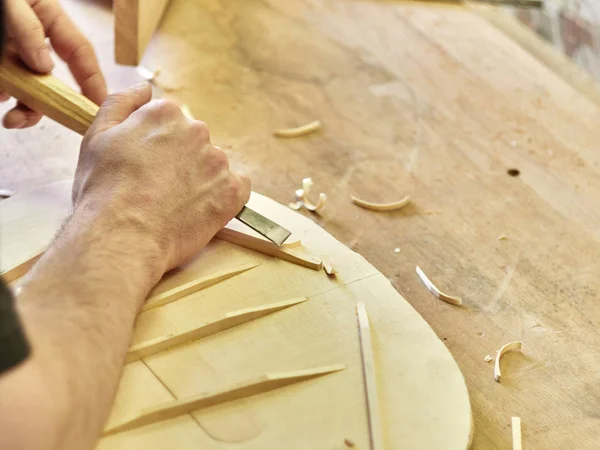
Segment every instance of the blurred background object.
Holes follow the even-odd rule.
[[[550,42],[558,49],[600,81],[600,0],[545,0],[543,9],[527,9],[508,7],[511,12],[522,22]]]

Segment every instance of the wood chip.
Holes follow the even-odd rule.
[[[310,123],[296,128],[280,129],[274,131],[274,135],[278,137],[292,138],[304,136],[315,132],[321,129],[322,125],[320,121],[317,120]]]
[[[351,440],[346,438],[345,440],[344,438],[344,443],[346,447],[350,448],[354,448],[355,447],[355,443]]]
[[[326,274],[330,276],[334,276],[337,272],[332,263],[329,257],[327,255],[322,258],[323,260],[323,267]]]
[[[160,68],[155,70],[156,71],[151,71],[147,68],[143,66],[138,66],[137,69],[138,74],[147,81],[151,83],[152,83],[162,70]]]
[[[395,211],[403,208],[410,203],[410,196],[405,196],[405,197],[398,201],[387,203],[376,203],[364,200],[354,196],[351,197],[353,203],[360,207],[370,210],[381,212]]]
[[[431,293],[439,299],[450,304],[458,306],[462,306],[462,299],[452,296],[446,294],[442,292],[432,283],[419,266],[416,266],[416,272],[419,277],[423,283]]]
[[[505,235],[503,234],[499,236],[498,235],[497,240],[501,241],[504,240],[508,240],[508,237]]]
[[[183,104],[179,106],[181,110],[184,115],[185,116],[189,119],[193,120],[195,119],[188,105],[187,104]]]
[[[486,357],[484,359],[485,362],[489,362],[493,360],[493,359],[490,355],[486,355]]]
[[[521,417],[512,417],[511,423],[512,427],[512,441],[513,447],[512,445],[513,450],[522,450],[522,444],[521,421]]]
[[[501,349],[497,352],[495,361],[494,372],[494,379],[498,382],[500,382],[501,376],[500,364],[500,360],[505,353],[510,351],[517,350],[522,350],[523,342],[521,341],[514,341],[508,343],[501,347]]]
[[[0,189],[0,199],[3,199],[11,197],[15,194],[15,192],[11,190],[7,189]]]
[[[311,178],[304,178],[302,181],[302,189],[295,190],[296,201],[297,199],[296,205],[300,205],[308,210],[312,212],[316,212],[323,207],[327,200],[326,194],[322,193],[319,194],[319,199],[316,204],[312,203],[308,198],[311,190],[312,190],[313,182]],[[296,209],[292,205],[288,205],[293,209]]]

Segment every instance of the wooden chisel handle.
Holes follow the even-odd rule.
[[[53,75],[43,75],[34,73],[29,69],[13,54],[7,54],[0,65],[0,89],[14,97],[32,109],[40,112],[70,129],[82,135],[87,131],[98,111],[99,107],[84,96],[71,88]]]

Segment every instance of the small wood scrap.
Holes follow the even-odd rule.
[[[141,309],[142,312],[155,308],[160,307],[218,283],[232,277],[261,265],[256,263],[251,263],[237,267],[223,270],[184,284],[167,291],[159,294],[151,295],[144,304]]]
[[[294,138],[308,135],[318,131],[322,128],[322,123],[318,120],[312,122],[305,125],[294,128],[283,129],[279,129],[274,131],[274,135],[277,137],[290,138]]]
[[[347,438],[345,440],[344,438],[344,443],[347,448],[353,448],[355,447],[355,443],[351,440]]]
[[[179,399],[146,409],[142,411],[132,418],[124,420],[119,423],[108,425],[104,431],[104,436],[111,435],[170,419],[208,407],[256,395],[303,381],[334,373],[345,369],[345,365],[334,365],[332,366],[320,367],[312,369],[268,374],[238,384],[216,392],[204,393],[195,396]]]
[[[359,340],[361,352],[361,358],[365,391],[371,450],[383,450],[383,443],[379,404],[378,399],[375,368],[373,349],[371,341],[371,332],[369,320],[365,304],[362,302],[357,302],[356,307]]]
[[[386,212],[399,210],[407,206],[410,202],[410,196],[408,195],[400,200],[394,202],[384,203],[377,203],[364,200],[359,198],[355,196],[350,196],[353,203],[362,208],[374,211],[382,212]]]
[[[497,237],[497,240],[501,241],[506,240],[508,240],[508,237],[506,235],[502,234]]]
[[[302,181],[302,189],[295,190],[296,202],[288,205],[291,209],[295,210],[299,210],[303,207],[312,212],[316,212],[323,207],[327,200],[326,194],[322,193],[319,194],[319,199],[316,204],[312,203],[308,198],[313,186],[313,182],[311,178],[304,178]]]
[[[15,193],[14,191],[7,189],[0,189],[0,199],[4,199],[12,197]]]
[[[500,382],[501,376],[500,364],[500,360],[504,354],[510,351],[517,350],[522,350],[523,342],[521,341],[514,341],[506,344],[500,348],[496,355],[495,363],[494,368],[494,379],[498,382]]]
[[[489,362],[493,360],[492,356],[488,354],[484,359],[485,362]]]
[[[399,254],[401,251],[402,250],[398,247],[394,249],[394,253]]]
[[[335,276],[337,272],[332,263],[329,257],[330,256],[324,256],[323,259],[323,266],[324,270],[328,276]]]
[[[423,283],[432,294],[439,299],[447,303],[458,306],[462,306],[462,299],[452,296],[446,294],[440,291],[430,280],[425,274],[419,266],[416,266],[416,272],[419,277]]]
[[[512,417],[511,421],[512,435],[512,446],[513,450],[522,450],[522,442],[521,421],[521,417]]]

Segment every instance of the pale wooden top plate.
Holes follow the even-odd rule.
[[[101,439],[98,449],[153,449],[204,450],[232,448],[230,442],[236,442],[239,449],[343,449],[346,438],[362,449],[369,449],[368,428],[355,309],[356,301],[365,302],[370,318],[385,449],[429,449],[464,450],[470,445],[472,425],[470,404],[464,378],[446,347],[416,311],[394,290],[389,281],[363,258],[345,247],[313,222],[267,198],[253,192],[250,206],[294,232],[290,240],[299,239],[311,254],[328,254],[337,272],[336,278],[214,239],[189,266],[164,278],[154,291],[159,292],[213,272],[248,263],[260,263],[260,266],[162,307],[139,314],[132,344],[191,329],[224,316],[227,312],[308,296],[308,301],[217,334],[149,357],[126,366],[109,423],[114,423],[141,410],[171,400],[220,389],[265,374],[344,364],[346,370],[221,405]],[[0,202],[0,271],[16,266],[46,247],[70,210],[70,181],[55,184]],[[233,222],[229,226],[252,233],[241,224]]]

